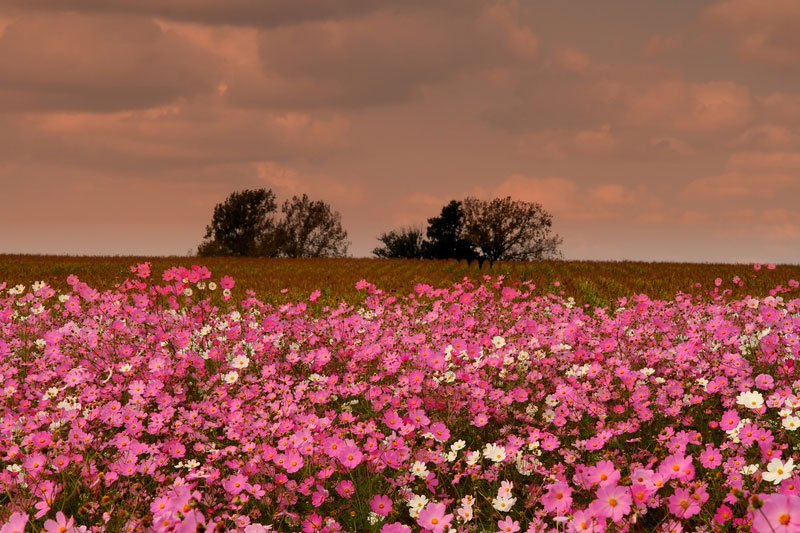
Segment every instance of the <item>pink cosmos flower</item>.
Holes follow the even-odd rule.
[[[355,492],[355,490],[353,482],[349,480],[343,480],[338,483],[336,487],[336,491],[341,497],[346,498],[350,498]]]
[[[572,504],[572,490],[568,483],[564,481],[559,481],[546,487],[547,491],[543,496],[541,500],[545,511],[552,514],[561,515],[565,514]]]
[[[692,456],[686,456],[681,453],[668,456],[664,459],[659,467],[658,472],[666,479],[678,479],[682,481],[689,481],[694,478],[694,468],[692,464]]]
[[[628,488],[615,485],[611,486],[607,485],[599,488],[596,494],[597,498],[591,505],[593,510],[599,516],[609,518],[615,522],[619,522],[630,511],[632,499]]]
[[[352,445],[343,445],[337,455],[338,458],[343,465],[351,469],[356,467],[361,462],[363,455],[358,446]]]
[[[506,516],[505,520],[499,520],[497,523],[499,529],[499,533],[515,533],[520,531],[520,522],[513,520],[510,516]]]
[[[247,477],[240,473],[238,473],[227,478],[222,482],[223,488],[229,493],[233,495],[238,495],[244,490],[245,490],[248,484]]]
[[[720,428],[726,431],[736,428],[740,420],[737,411],[734,409],[728,409],[723,415],[720,421]]]
[[[634,483],[630,488],[631,493],[634,504],[640,506],[645,506],[648,500],[653,493],[653,489],[646,484],[642,483]]]
[[[386,495],[380,494],[376,494],[369,503],[372,511],[379,515],[383,516],[387,516],[391,512],[392,508],[392,500]]]
[[[74,518],[70,517],[68,521],[63,512],[59,511],[56,516],[56,520],[49,519],[44,523],[45,533],[63,533],[68,532],[73,529]]]
[[[444,423],[440,422],[435,422],[429,426],[429,432],[433,434],[435,439],[440,442],[445,442],[449,439],[451,434],[449,430]]]
[[[25,526],[29,518],[28,513],[18,512],[13,512],[9,519],[0,529],[0,533],[24,533]]]
[[[714,516],[714,521],[719,524],[723,524],[729,521],[733,516],[732,509],[726,505],[723,504],[718,507]]]
[[[767,495],[759,494],[758,497],[764,501],[762,508],[753,511],[752,531],[759,533],[790,533],[800,531],[800,496],[784,494],[773,494]]]
[[[616,469],[611,461],[603,460],[588,468],[587,473],[588,479],[593,483],[597,483],[601,487],[612,485],[616,485],[621,476],[620,472]]]
[[[46,464],[46,458],[43,454],[39,453],[28,455],[23,463],[24,467],[33,478],[37,477],[43,470]]]
[[[386,524],[381,528],[380,533],[411,533],[411,528],[398,522],[393,522],[395,523]]]
[[[712,446],[707,446],[704,451],[700,453],[699,459],[703,467],[710,469],[718,467],[722,462],[722,456],[720,452],[715,450]]]
[[[606,522],[605,518],[599,517],[587,509],[582,511],[577,511],[573,514],[573,518],[570,524],[571,531],[578,533],[604,533],[606,530]]]
[[[416,522],[421,526],[432,531],[434,533],[441,533],[448,527],[454,516],[452,513],[446,515],[446,505],[442,503],[436,503],[430,502],[420,511]]]
[[[668,510],[674,515],[679,518],[689,518],[699,513],[700,511],[700,503],[690,495],[689,489],[682,488],[676,488],[674,493],[668,498]]]

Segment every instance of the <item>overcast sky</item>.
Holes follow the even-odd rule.
[[[470,0],[311,0],[4,0],[0,9],[0,252],[149,255],[184,255],[201,241],[214,207],[236,189],[270,187],[281,201],[299,193],[328,202],[341,213],[354,256],[369,256],[381,232],[409,224],[423,225],[451,199],[506,196],[540,203],[552,213],[566,259],[590,259],[800,263],[800,2],[793,0],[482,2]]]

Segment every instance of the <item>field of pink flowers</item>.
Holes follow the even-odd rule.
[[[639,294],[607,308],[577,306],[568,295],[532,295],[533,284],[486,276],[441,288],[420,284],[406,297],[385,292],[365,280],[355,285],[364,295],[359,304],[325,305],[316,290],[303,300],[271,306],[250,295],[235,306],[228,302],[235,281],[198,266],[170,268],[157,277],[146,262],[132,267],[129,280],[102,293],[70,275],[68,291],[58,292],[44,283],[10,287],[0,281],[0,532],[143,531],[463,532],[572,531],[800,531],[800,469],[795,468],[800,440],[800,282],[790,279],[764,297],[732,297],[730,289],[743,281],[717,279],[713,291],[658,300]]]

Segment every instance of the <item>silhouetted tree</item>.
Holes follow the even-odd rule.
[[[464,213],[461,202],[454,200],[443,207],[439,216],[428,219],[427,239],[423,244],[423,256],[427,258],[440,259],[449,259],[454,258],[458,260],[465,259],[470,262],[478,257],[473,244],[466,236],[464,225]]]
[[[275,195],[268,189],[235,191],[223,202],[215,206],[211,224],[207,226],[205,239],[198,247],[197,255],[204,256],[221,255],[244,256],[263,255],[265,237],[273,233],[276,224],[271,214],[276,211]]]
[[[348,246],[347,233],[341,226],[341,217],[339,213],[332,210],[329,205],[321,201],[311,201],[305,193],[300,199],[296,195],[290,200],[285,201],[282,207],[283,219],[278,224],[275,239],[275,243],[281,254],[290,257],[340,257],[346,255]]]
[[[498,198],[488,202],[469,197],[463,201],[464,229],[466,237],[472,242],[483,259],[489,261],[490,265],[496,261],[528,261],[562,257],[559,247],[564,240],[559,236],[551,234],[552,216],[537,203],[511,200],[511,197]]]
[[[418,259],[423,257],[423,229],[410,227],[384,233],[378,238],[385,246],[375,248],[372,253],[376,256],[382,258],[414,258]]]

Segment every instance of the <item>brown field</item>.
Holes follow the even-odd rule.
[[[490,269],[486,263],[480,271],[476,264],[454,261],[363,259],[269,259],[263,258],[119,257],[0,255],[0,283],[7,281],[9,286],[42,280],[57,289],[67,290],[66,277],[75,273],[81,280],[100,290],[108,289],[132,276],[129,266],[150,260],[153,273],[160,280],[161,271],[172,266],[206,265],[211,271],[213,280],[228,274],[236,280],[232,303],[244,298],[246,289],[253,289],[261,300],[274,304],[305,299],[315,289],[323,291],[319,303],[335,305],[343,299],[349,303],[360,301],[365,294],[354,289],[355,282],[365,279],[387,292],[403,295],[411,292],[415,284],[424,283],[439,287],[450,285],[467,277],[480,280],[483,275],[503,276],[512,281],[532,280],[536,285],[536,294],[558,293],[562,289],[565,296],[573,296],[578,304],[610,305],[619,297],[643,293],[658,299],[673,298],[677,291],[698,293],[713,289],[715,277],[723,278],[722,288],[734,288],[734,295],[766,296],[776,285],[786,286],[790,279],[800,280],[800,265],[778,265],[773,271],[764,266],[757,273],[751,264],[726,264],[563,261],[547,261],[527,263],[497,263]],[[743,288],[735,287],[730,280],[737,275],[745,282]],[[553,285],[557,280],[562,285],[557,288]]]

